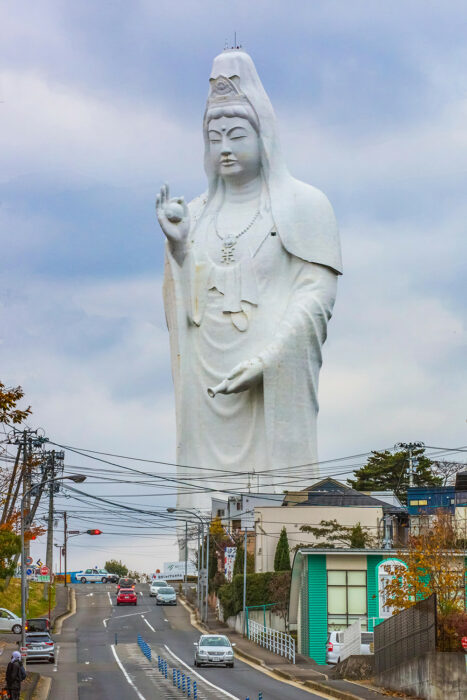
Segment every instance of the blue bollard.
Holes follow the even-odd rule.
[[[264,693],[260,692],[259,691],[258,700],[263,700],[263,694]]]
[[[187,678],[187,697],[191,697],[191,679],[189,675]]]
[[[196,700],[197,700],[197,683],[194,679],[193,684],[193,699]]]
[[[185,675],[186,674],[182,673],[182,693],[185,694],[186,686],[186,682]]]
[[[161,668],[161,658],[159,654],[158,656],[158,669],[160,672]]]
[[[177,670],[173,669],[173,685],[176,686],[176,671]]]
[[[181,670],[177,669],[177,686],[180,690],[180,671]]]
[[[166,680],[168,676],[168,664],[166,660],[164,663],[165,666],[164,671],[165,671],[164,673]]]

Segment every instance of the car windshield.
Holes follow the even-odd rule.
[[[164,586],[163,588],[162,586],[160,593],[164,595],[168,594],[172,594],[175,593],[174,589],[173,588],[168,586]]]
[[[134,592],[132,588],[121,588],[120,593],[127,594],[134,594]]]
[[[201,637],[199,645],[201,646],[230,647],[230,642],[226,637],[222,636],[211,636],[207,637]]]
[[[44,635],[37,634],[33,634],[35,635],[26,635],[26,641],[31,643],[32,642],[43,642],[52,641],[49,635],[43,634]]]

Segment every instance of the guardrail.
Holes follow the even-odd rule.
[[[293,637],[283,632],[266,627],[254,621],[250,620],[248,630],[248,637],[250,640],[280,656],[287,658],[291,663],[295,664],[295,641]]]

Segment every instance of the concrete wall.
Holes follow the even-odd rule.
[[[274,557],[282,525],[286,527],[289,544],[291,550],[297,545],[308,546],[314,544],[316,540],[311,533],[304,533],[300,531],[300,525],[307,525],[318,526],[321,520],[331,520],[336,519],[341,525],[352,526],[359,522],[364,526],[369,527],[372,534],[376,536],[378,524],[382,520],[383,514],[382,507],[335,507],[313,506],[277,507],[272,506],[260,506],[255,508],[255,531],[256,535],[255,550],[255,572],[274,571]],[[293,559],[293,551],[291,551],[291,560]]]
[[[279,616],[266,610],[266,627],[283,632],[285,632],[285,620]],[[243,631],[243,610],[235,616],[232,616],[223,621],[232,629],[241,634]],[[251,610],[249,613],[248,619],[257,622],[262,625],[264,624],[263,610]],[[219,617],[222,619],[222,612]]]
[[[379,686],[402,692],[426,700],[465,700],[467,696],[467,678],[466,655],[462,653],[438,652],[428,652],[424,655],[409,660],[402,664],[379,675],[375,680]]]

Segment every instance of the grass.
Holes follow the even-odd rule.
[[[29,603],[26,609],[26,613],[27,617],[39,617],[48,613],[48,601],[42,598],[45,584],[40,582],[30,582],[29,587]],[[6,608],[17,615],[21,617],[21,587],[19,579],[12,579],[8,588],[6,591],[0,590],[0,607]],[[51,586],[51,610],[55,605],[55,586]]]

